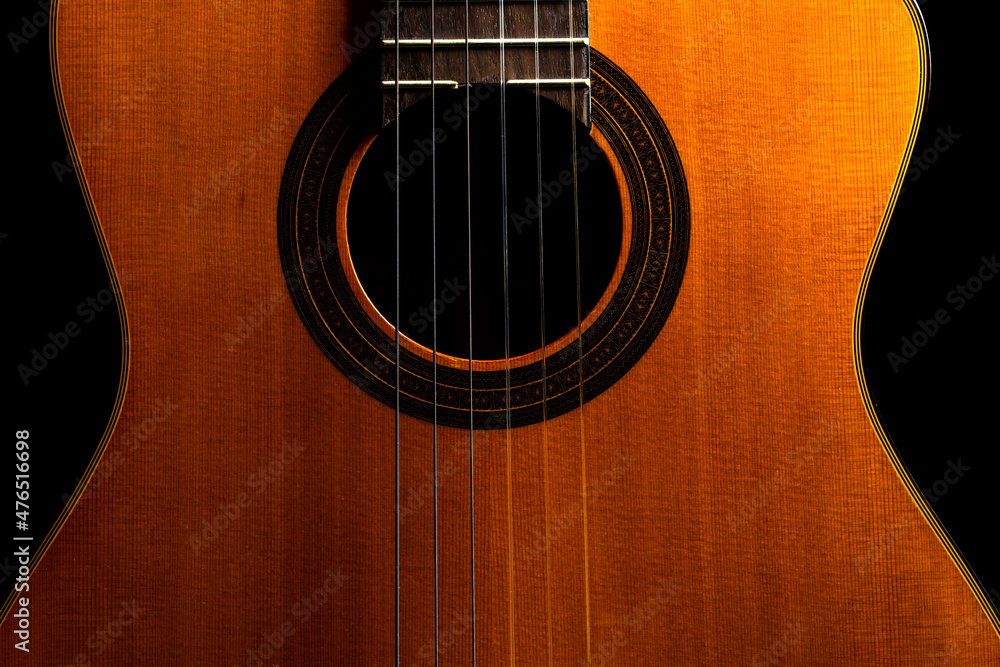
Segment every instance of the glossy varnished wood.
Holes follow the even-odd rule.
[[[539,426],[474,434],[476,653],[481,665],[654,665],[658,664],[925,665],[946,657],[948,665],[1000,665],[1000,644],[971,591],[908,495],[868,421],[852,362],[852,321],[864,267],[910,136],[920,88],[918,41],[905,5],[897,0],[841,3],[590,0],[591,44],[629,73],[656,105],[676,141],[688,181],[692,217],[690,251],[683,286],[663,333],[625,378],[580,410]],[[388,665],[395,653],[394,413],[356,388],[330,364],[304,329],[287,294],[276,247],[276,206],[282,168],[299,124],[315,100],[346,65],[345,51],[371,18],[361,6],[339,9],[327,2],[121,4],[76,0],[58,6],[60,74],[69,120],[83,154],[83,164],[124,291],[133,348],[128,394],[110,449],[122,460],[75,510],[32,578],[32,662],[69,665],[79,653],[108,664],[248,665],[248,655],[287,623],[294,631],[264,665]],[[431,425],[402,417],[402,503],[412,509],[401,525],[402,665],[433,665],[434,589]],[[473,661],[468,432],[441,428],[439,443],[439,607],[443,666]],[[98,658],[87,641],[133,599],[144,610]],[[238,502],[243,492],[249,500],[213,540],[203,527]],[[303,621],[301,600],[329,582],[330,592]],[[177,405],[165,421],[150,421],[157,399]]]

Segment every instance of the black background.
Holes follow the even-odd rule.
[[[3,410],[0,419],[0,488],[6,501],[0,514],[0,601],[5,600],[16,579],[12,535],[33,536],[32,554],[39,548],[93,456],[111,416],[121,374],[122,356],[121,323],[114,302],[98,311],[85,302],[108,297],[109,276],[67,150],[59,118],[49,64],[48,6],[47,2],[6,2],[0,20],[6,89],[4,139],[4,213],[0,239],[0,286],[5,309],[3,328]],[[30,431],[29,531],[20,531],[14,526],[15,431]],[[28,375],[26,385],[18,366],[32,369],[33,350],[44,353],[46,345],[55,345],[56,353],[36,375]],[[79,328],[77,336],[62,338],[70,321]],[[66,345],[62,349],[48,337],[50,333]]]
[[[959,311],[945,296],[977,273],[984,255],[988,260],[997,252],[996,217],[993,194],[997,148],[993,108],[994,25],[988,3],[921,2],[928,26],[933,62],[932,87],[916,156],[932,146],[939,127],[961,135],[915,182],[908,178],[873,273],[863,316],[863,353],[872,396],[895,446],[919,486],[931,487],[955,460],[972,468],[932,506],[988,592],[1000,590],[1000,560],[995,555],[998,453],[995,428],[997,364],[995,315],[1000,278],[988,283]],[[0,230],[0,280],[6,315],[3,327],[4,385],[0,457],[12,493],[15,429],[31,430],[31,529],[27,534],[13,529],[14,513],[0,518],[0,535],[29,534],[41,541],[91,458],[109,419],[118,385],[122,349],[117,311],[108,307],[87,324],[77,306],[107,287],[109,279],[75,178],[71,173],[58,180],[52,163],[66,164],[66,149],[50,80],[46,2],[6,2],[3,11],[5,77],[7,85],[4,154],[6,161],[5,212]],[[900,350],[901,340],[944,307],[952,319],[896,373],[886,355]],[[62,331],[70,320],[80,325],[80,333],[25,386],[17,367],[31,364],[32,351],[49,343],[48,333]],[[10,559],[0,555],[0,593],[5,598],[13,583]],[[9,36],[30,34],[23,21],[45,21],[15,52]]]
[[[1000,276],[987,283],[960,309],[948,301],[947,294],[976,275],[983,261],[998,254],[995,190],[997,143],[994,91],[985,83],[993,78],[995,30],[989,3],[928,1],[920,4],[927,26],[932,60],[931,91],[910,169],[875,266],[863,311],[862,352],[871,394],[893,444],[919,487],[931,489],[949,468],[949,460],[971,468],[936,501],[930,503],[988,592],[1000,590],[1000,560],[996,556],[998,503],[996,486],[1000,460],[996,428],[997,398],[996,308]],[[903,336],[909,338],[940,309],[946,309],[951,319],[896,372],[886,355],[901,352]],[[961,135],[947,151],[924,158],[925,170],[915,164],[940,136],[938,128]]]

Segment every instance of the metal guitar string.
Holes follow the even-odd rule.
[[[434,600],[435,666],[439,665],[440,656],[439,633],[439,554],[438,531],[438,397],[437,362],[437,308],[432,308],[432,363],[433,385],[433,489],[434,573]],[[430,0],[431,68],[431,140],[432,144],[431,161],[432,203],[432,304],[437,295],[437,214],[436,199],[437,183],[436,160],[436,108],[435,15],[435,0]]]
[[[548,472],[547,395],[546,330],[545,307],[544,254],[543,211],[542,202],[542,167],[541,116],[541,92],[539,11],[538,0],[534,0],[533,6],[534,30],[535,118],[537,160],[536,167],[538,184],[536,205],[538,212],[539,291],[540,315],[540,330],[542,357],[542,392],[543,478],[545,511],[544,518],[545,549],[546,615],[548,659],[549,666],[553,664],[552,612],[551,593],[550,526],[550,496]]]
[[[400,636],[400,459],[401,450],[400,425],[401,396],[400,391],[400,219],[400,195],[401,191],[400,172],[400,34],[400,0],[395,0],[395,27],[394,31],[395,45],[395,176],[396,189],[395,194],[396,236],[395,276],[396,284],[395,320],[396,324],[394,333],[395,349],[395,575],[395,663],[397,667],[401,665]]]
[[[504,1],[500,0],[499,24],[500,30],[501,132],[504,300],[505,424],[507,451],[508,571],[511,661],[515,661],[513,598],[513,542],[512,503],[510,334],[507,154],[505,19]],[[544,235],[542,201],[542,173],[540,99],[540,44],[538,0],[533,0],[534,22],[535,113],[538,190],[536,202],[539,212],[538,246],[539,250],[540,330],[543,354],[542,414],[543,430],[543,458],[546,513],[546,536],[549,530],[549,503],[547,433],[547,387],[544,279]],[[473,434],[474,417],[473,370],[472,362],[473,328],[471,287],[472,273],[471,202],[471,131],[469,114],[471,86],[470,65],[470,7],[466,0],[466,112],[468,265],[470,286],[469,300],[470,460],[470,525],[473,595],[473,660],[476,661],[475,622],[474,443]],[[440,663],[439,609],[439,509],[437,460],[438,443],[437,317],[436,311],[432,319],[434,533],[435,665]],[[577,302],[579,370],[582,384],[582,328],[576,135],[575,52],[572,40],[574,30],[572,0],[569,0],[571,121]],[[400,375],[400,334],[398,323],[395,331],[396,353],[396,418],[396,663],[400,665],[400,474],[401,452],[400,421],[401,406]],[[400,171],[400,0],[396,0],[395,70],[396,164],[397,185]],[[435,295],[437,288],[436,145],[432,144],[432,280]],[[396,323],[400,321],[401,260],[401,192],[398,184],[396,190]],[[436,135],[436,114],[435,1],[431,0],[431,137]],[[549,663],[552,664],[550,557],[546,543],[546,604]],[[590,652],[589,599],[588,595],[588,656]],[[581,447],[583,452],[583,422],[581,416]],[[587,556],[585,543],[585,577]]]
[[[578,368],[581,462],[581,498],[584,547],[584,576],[587,664],[591,663],[591,639],[589,583],[588,525],[586,477],[586,455],[583,389],[583,348],[580,247],[579,224],[579,196],[577,154],[575,51],[573,41],[575,34],[575,27],[573,5],[574,0],[568,0],[570,50],[571,134],[572,165],[573,175],[574,234],[575,246]]]
[[[472,594],[472,622],[473,666],[477,661],[476,641],[475,542],[474,460],[473,340],[472,292],[473,288],[472,271],[472,229],[471,198],[471,122],[470,113],[471,91],[469,30],[469,0],[465,0],[465,44],[466,92],[465,109],[467,161],[466,179],[467,191],[468,272],[469,336],[469,414],[470,530],[471,573]]]
[[[508,601],[511,665],[515,662],[514,624],[513,603],[513,537],[511,465],[511,425],[510,325],[508,271],[508,213],[507,158],[506,98],[505,33],[505,13],[504,0],[500,0],[499,13],[500,53],[501,121],[501,157],[503,260],[505,388],[506,476],[507,488],[508,552]]]

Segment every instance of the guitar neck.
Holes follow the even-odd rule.
[[[580,121],[590,126],[590,77],[588,4],[586,0],[500,1],[424,0],[384,0],[381,7],[382,49],[383,125],[392,121],[397,114],[430,94],[432,88],[455,88],[466,85],[495,84],[530,88],[574,113]],[[399,90],[399,109],[395,104]]]

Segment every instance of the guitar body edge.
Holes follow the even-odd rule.
[[[945,653],[951,665],[1000,665],[1000,641],[965,579],[907,492],[869,419],[852,352],[859,291],[911,145],[926,85],[925,49],[907,2],[874,0],[834,6],[827,3],[626,2],[590,1],[591,44],[633,79],[662,116],[679,153],[690,197],[690,242],[683,282],[665,327],[628,374],[578,411],[506,432],[439,428],[436,597],[432,425],[401,417],[401,664],[432,665],[437,607],[442,665],[507,663],[597,665],[677,664],[922,665]],[[109,448],[123,461],[76,508],[32,579],[51,593],[32,600],[34,616],[60,620],[38,626],[38,659],[59,665],[88,650],[88,637],[134,599],[144,610],[105,654],[120,664],[252,664],[251,656],[291,664],[393,664],[395,649],[395,413],[360,390],[329,362],[301,323],[282,276],[275,222],[282,170],[300,124],[326,87],[342,72],[370,16],[316,2],[182,4],[160,9],[87,0],[59,7],[59,71],[67,114],[116,269],[131,279],[122,287],[131,333],[130,390]],[[175,406],[168,418],[137,440],[158,400]]]

